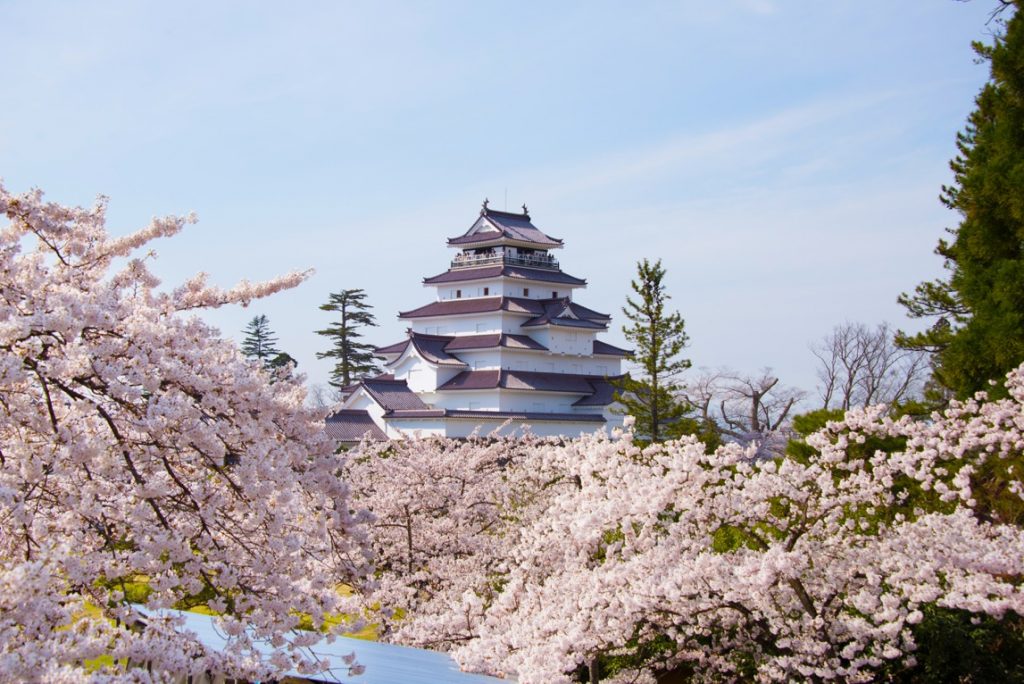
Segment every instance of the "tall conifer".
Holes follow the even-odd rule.
[[[619,383],[619,391],[616,396],[624,411],[636,419],[636,431],[642,437],[654,442],[665,439],[675,432],[671,427],[684,419],[690,407],[678,398],[681,388],[675,381],[679,373],[690,367],[690,361],[679,356],[688,341],[684,321],[678,312],[665,312],[665,303],[670,298],[663,283],[665,272],[660,260],[653,264],[645,259],[637,264],[637,278],[630,283],[638,299],[628,297],[623,312],[631,324],[623,326],[623,333],[635,347],[634,361],[639,368],[640,375],[637,379],[627,375]]]
[[[337,319],[326,328],[315,332],[330,339],[332,346],[328,351],[317,353],[317,358],[331,358],[336,360],[329,383],[336,388],[342,388],[352,384],[353,380],[373,373],[377,368],[376,362],[378,358],[374,353],[374,345],[363,342],[360,328],[376,326],[375,317],[370,311],[373,307],[364,301],[367,295],[362,289],[347,289],[329,295],[329,301],[318,308],[337,314]]]
[[[1013,15],[1004,20],[1004,29],[991,46],[974,43],[979,56],[990,63],[991,77],[976,98],[976,109],[970,114],[965,130],[957,136],[958,155],[951,162],[955,183],[942,189],[942,202],[962,215],[958,228],[949,230],[953,241],[940,240],[936,252],[944,258],[949,277],[918,285],[914,293],[898,298],[912,317],[936,317],[933,327],[916,335],[901,335],[897,340],[902,346],[932,351],[935,380],[961,398],[989,387],[989,380],[998,380],[1024,360],[1024,19],[1020,14],[1021,0],[1002,3]]]
[[[274,358],[282,353],[276,346],[277,338],[271,330],[267,316],[262,314],[254,317],[248,324],[244,330],[245,336],[241,345],[241,351],[247,358],[259,360],[265,366],[269,365]]]

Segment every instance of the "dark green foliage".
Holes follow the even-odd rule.
[[[652,442],[661,441],[671,436],[671,427],[685,417],[691,408],[678,398],[681,388],[673,381],[678,374],[690,367],[690,361],[678,357],[688,341],[683,320],[678,312],[666,313],[665,304],[669,297],[663,283],[665,272],[659,259],[654,265],[645,259],[637,265],[637,279],[632,281],[631,286],[638,300],[628,297],[623,311],[630,324],[622,327],[625,336],[635,347],[634,361],[640,368],[641,376],[635,379],[627,375],[620,382],[616,396],[626,414],[635,416],[637,436]]]
[[[684,416],[664,428],[664,439],[675,439],[687,435],[696,436],[705,446],[707,452],[712,452],[722,444],[722,432],[718,425],[712,420],[707,421],[689,416]]]
[[[958,229],[950,230],[952,241],[941,240],[936,250],[950,272],[948,278],[919,284],[913,295],[903,294],[899,299],[912,317],[934,317],[938,320],[929,330],[913,336],[900,335],[899,345],[932,351],[935,380],[961,398],[989,388],[989,379],[1001,379],[1024,360],[1024,20],[1018,11],[1022,0],[1004,3],[1012,14],[992,46],[974,44],[979,57],[991,63],[991,77],[976,99],[976,109],[970,114],[965,130],[957,136],[958,155],[951,163],[955,184],[943,188],[942,201],[963,216]],[[1001,386],[994,389],[995,397],[1002,393]]]
[[[257,315],[249,322],[244,331],[245,337],[241,345],[241,351],[246,357],[260,361],[264,366],[268,366],[273,358],[282,353],[276,346],[277,338],[270,328],[268,319],[266,315]]]
[[[842,420],[844,416],[844,411],[836,409],[819,409],[807,413],[794,416],[792,423],[792,428],[800,437],[789,441],[786,448],[786,456],[802,463],[808,463],[810,458],[817,452],[804,442],[805,437],[825,427],[828,422]]]
[[[335,358],[335,366],[331,373],[330,384],[335,387],[342,388],[352,384],[353,380],[373,373],[377,368],[376,362],[378,358],[374,353],[375,346],[361,341],[362,336],[360,328],[377,326],[369,304],[365,303],[366,295],[362,289],[347,289],[340,292],[330,294],[328,303],[320,306],[321,310],[338,314],[338,319],[326,328],[315,332],[330,338],[332,346],[328,351],[317,353],[317,358]]]
[[[1010,684],[1024,682],[1024,619],[1012,613],[999,620],[986,616],[978,616],[965,611],[929,606],[924,609],[924,620],[913,629],[918,646],[915,656],[918,664],[912,669],[896,673],[891,680],[903,684],[955,684],[965,682],[983,683],[996,682]]]
[[[268,366],[275,369],[283,367],[290,364],[294,367],[298,365],[297,361],[290,355],[284,352],[281,352],[275,356],[269,361]]]

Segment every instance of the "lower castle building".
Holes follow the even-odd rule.
[[[631,353],[597,339],[609,326],[610,316],[576,303],[573,293],[586,287],[586,281],[563,272],[551,251],[563,247],[563,241],[550,237],[534,226],[524,205],[522,214],[489,209],[486,200],[478,218],[463,235],[446,240],[450,247],[458,250],[447,271],[422,281],[435,292],[434,301],[398,315],[409,324],[405,340],[375,350],[385,361],[386,374],[364,379],[347,389],[341,410],[327,419],[327,433],[344,443],[357,442],[364,436],[393,439],[415,434],[464,437],[476,432],[484,435],[504,425],[503,431],[527,429],[534,434],[572,436],[621,425],[623,416],[613,411],[615,380],[621,376],[621,361]]]

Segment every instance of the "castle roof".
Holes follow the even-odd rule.
[[[340,442],[359,442],[365,437],[380,441],[387,440],[385,433],[377,426],[366,410],[340,410],[328,417],[325,422],[325,431],[328,436]]]
[[[408,346],[415,343],[422,356],[438,364],[464,364],[452,352],[487,349],[502,348],[541,351],[547,351],[547,347],[527,336],[499,333],[471,335],[449,336],[428,335],[410,330],[406,339],[394,344],[374,349],[378,355],[402,355]]]
[[[459,373],[439,388],[439,390],[470,390],[503,389],[565,393],[584,395],[585,404],[582,399],[575,405],[586,406],[603,406],[611,403],[615,391],[610,378],[587,375],[497,369],[493,370],[469,370]]]
[[[610,319],[608,315],[602,314],[577,304],[565,298],[566,299],[543,300],[544,308],[541,314],[523,323],[521,327],[532,327],[548,325],[594,329],[605,329]]]
[[[556,270],[552,270],[504,265],[496,265],[473,268],[453,269],[432,277],[423,279],[424,284],[441,284],[453,282],[461,282],[502,277],[539,282],[585,286],[587,281]]]
[[[552,299],[534,299],[511,297],[480,297],[478,298],[452,299],[436,301],[413,310],[399,313],[399,318],[409,319],[503,311],[530,315],[535,318],[551,318],[569,317],[601,323],[604,328],[610,319],[609,315],[600,313],[564,298]]]
[[[563,240],[550,237],[534,226],[528,213],[524,210],[523,214],[488,209],[486,200],[479,217],[465,234],[447,240],[449,246],[459,247],[468,245],[473,246],[486,244],[521,243],[544,249],[557,248],[563,245]]]
[[[629,356],[633,356],[633,351],[616,347],[610,344],[595,339],[593,342],[593,354],[598,355],[604,355],[621,356],[625,357]]]
[[[400,380],[363,379],[360,384],[374,400],[386,411],[428,409],[429,407],[413,392],[408,387],[406,381]]]

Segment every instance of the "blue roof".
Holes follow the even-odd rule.
[[[333,643],[321,642],[308,650],[319,658],[329,661],[333,669],[316,675],[287,672],[287,676],[300,677],[308,680],[330,682],[343,681],[350,684],[491,684],[512,681],[476,674],[462,672],[454,661],[445,653],[338,636]],[[214,617],[195,613],[170,610],[146,611],[147,612],[185,618],[184,630],[193,632],[201,643],[211,649],[222,650],[228,642],[223,631],[217,628]],[[351,675],[342,658],[355,652],[357,663],[366,668],[361,674]],[[274,649],[265,642],[257,642],[260,650],[269,654]]]

